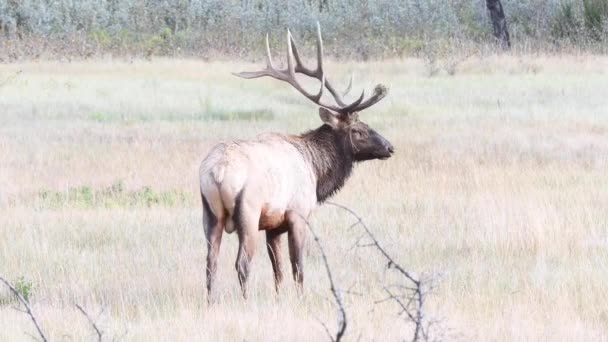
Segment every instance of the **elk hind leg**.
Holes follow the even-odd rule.
[[[256,210],[242,200],[243,191],[236,197],[235,206],[232,219],[235,225],[239,240],[239,247],[235,267],[237,271],[239,281],[244,298],[247,299],[247,281],[250,270],[250,264],[255,252],[256,244],[256,235],[258,231],[259,220],[260,214],[260,210]]]
[[[213,287],[217,270],[217,260],[220,248],[224,225],[224,217],[223,213],[219,217],[214,214],[206,197],[201,193],[203,208],[203,222],[207,246],[207,254],[206,281],[208,301],[211,302],[213,298]]]

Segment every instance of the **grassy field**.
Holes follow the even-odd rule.
[[[334,330],[337,318],[319,250],[309,242],[305,270],[305,296],[299,300],[291,280],[277,298],[262,233],[254,261],[249,301],[241,300],[235,269],[237,236],[225,235],[219,262],[218,287],[222,293],[219,305],[207,306],[204,293],[204,243],[197,175],[200,162],[212,145],[224,139],[252,137],[267,130],[296,133],[320,126],[316,108],[285,84],[265,79],[246,81],[229,75],[254,65],[161,59],[152,61],[40,62],[0,65],[0,274],[31,289],[31,303],[46,332],[56,340],[86,340],[94,337],[85,319],[73,306],[80,303],[97,321],[109,337],[124,335],[124,340],[319,340],[326,337],[319,320]],[[449,339],[480,340],[608,340],[608,58],[589,56],[493,56],[463,60],[454,70],[446,61],[437,75],[429,78],[429,67],[422,60],[327,64],[333,79],[344,82],[352,71],[358,87],[382,82],[390,87],[389,97],[360,116],[390,140],[398,150],[392,159],[361,164],[335,201],[349,206],[361,215],[383,244],[408,270],[443,274],[439,286],[429,301],[428,313],[442,320],[441,329]],[[350,249],[362,231],[348,228],[354,219],[335,207],[324,206],[315,211],[312,222],[326,250],[338,286],[364,295],[344,294],[348,318],[347,340],[402,340],[412,334],[391,303],[378,304],[387,275],[382,258],[371,249]],[[0,288],[0,341],[24,340],[34,329],[27,317],[14,309],[10,294]]]

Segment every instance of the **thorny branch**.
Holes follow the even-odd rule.
[[[101,317],[105,310],[103,307],[95,319],[94,319],[85,311],[83,307],[76,303],[73,305],[84,315],[88,322],[91,328],[94,332],[97,337],[97,342],[102,342],[105,336],[107,341],[111,341],[113,342],[122,340],[128,333],[126,327],[121,335],[111,335],[107,334],[102,330],[100,328],[98,324],[99,318]]]
[[[382,245],[379,242],[360,216],[353,210],[343,205],[332,202],[325,202],[328,204],[344,210],[356,218],[357,222],[350,226],[352,228],[358,225],[362,227],[366,234],[359,238],[354,247],[374,247],[387,261],[387,268],[395,270],[408,282],[408,285],[398,284],[384,286],[384,290],[389,296],[376,302],[376,304],[384,303],[389,301],[394,302],[400,307],[399,315],[405,315],[406,319],[414,324],[414,334],[411,341],[427,341],[430,339],[429,334],[429,329],[437,321],[427,318],[424,311],[426,298],[429,293],[433,290],[433,277],[426,279],[421,277],[417,277],[395,261]],[[366,236],[368,241],[362,242]]]
[[[0,281],[6,285],[15,296],[18,300],[26,309],[25,313],[29,315],[36,328],[39,335],[43,342],[47,342],[48,340],[45,335],[36,317],[32,311],[27,301],[15,287],[11,283],[1,276],[0,277]]]
[[[98,338],[98,341],[101,342],[102,340],[103,335],[103,331],[99,329],[99,328],[96,323],[88,314],[79,304],[74,304],[77,309],[84,315],[95,332]]]
[[[335,337],[332,335],[326,325],[322,321],[321,323],[329,337],[332,341],[337,342],[341,340],[345,333],[347,326],[347,320],[346,311],[342,302],[341,298],[335,285],[327,257],[324,250],[319,237],[314,230],[312,226],[308,220],[302,216],[302,218],[306,223],[320,251],[328,277],[330,284],[330,289],[332,293],[339,311],[340,312],[340,316],[338,324],[339,326],[337,331]]]

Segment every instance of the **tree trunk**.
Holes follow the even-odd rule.
[[[492,22],[494,35],[497,40],[502,48],[506,50],[510,48],[511,44],[505,16],[502,4],[501,4],[500,0],[486,0],[487,7],[490,13],[490,17]]]

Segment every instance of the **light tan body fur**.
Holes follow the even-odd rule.
[[[293,144],[289,142],[290,137],[276,133],[262,134],[253,140],[228,142],[217,145],[202,162],[200,169],[201,191],[208,200],[213,214],[224,223],[226,233],[232,233],[235,228],[233,217],[237,197],[241,192],[248,195],[243,197],[244,204],[252,214],[258,217],[259,223],[258,227],[246,227],[250,229],[268,230],[279,227],[283,222],[287,212],[292,211],[306,218],[316,205],[316,179],[310,163],[306,161]]]

